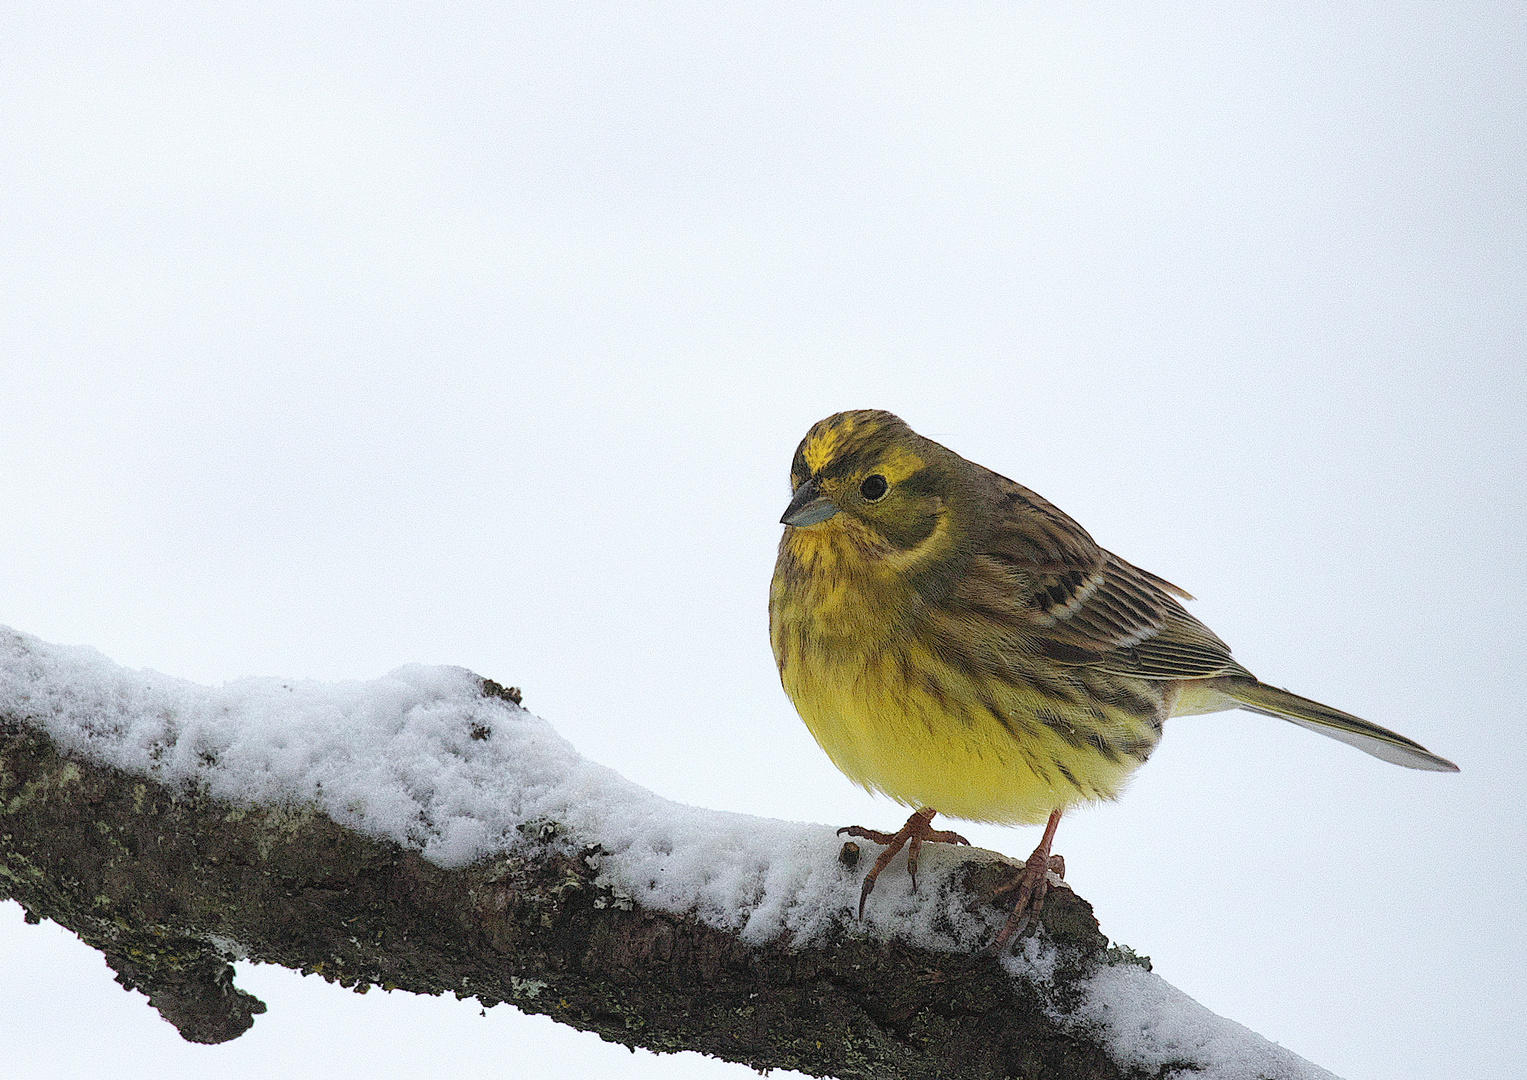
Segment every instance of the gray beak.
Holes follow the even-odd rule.
[[[800,486],[795,492],[781,520],[783,524],[798,527],[811,526],[826,520],[839,512],[839,508],[819,492],[817,480],[813,477]]]

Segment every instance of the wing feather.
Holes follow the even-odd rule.
[[[1093,666],[1111,673],[1149,679],[1203,678],[1245,672],[1233,659],[1228,646],[1183,607],[1176,597],[1191,598],[1184,590],[1100,548],[1080,525],[1036,494],[1003,478],[1003,498],[998,521],[980,554],[1002,565],[1015,591],[1020,613],[1030,624],[1032,637],[1044,653],[1061,664]]]

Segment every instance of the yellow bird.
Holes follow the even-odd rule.
[[[784,688],[818,743],[848,778],[916,810],[897,834],[854,828],[840,830],[888,845],[863,882],[860,913],[878,875],[904,845],[914,886],[918,852],[924,841],[965,842],[955,834],[928,827],[935,813],[988,823],[1047,823],[1045,835],[1014,884],[1019,898],[996,946],[1022,930],[1044,899],[1055,827],[1068,806],[1114,798],[1158,743],[1167,717],[1239,708],[1285,719],[1405,767],[1455,773],[1457,766],[1386,728],[1261,682],[1234,659],[1225,643],[1181,606],[1187,592],[1099,547],[1081,526],[1037,494],[921,436],[888,411],[842,412],[814,424],[797,449],[770,599],[771,640]]]

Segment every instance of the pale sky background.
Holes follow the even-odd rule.
[[[1199,595],[1195,609],[1260,676],[1397,729],[1463,766],[1457,777],[1401,770],[1286,724],[1242,713],[1179,719],[1122,802],[1068,817],[1056,843],[1106,931],[1206,1005],[1349,1079],[1519,1076],[1527,1016],[1527,816],[1522,798],[1527,396],[1527,13],[1509,3],[332,3],[328,2],[0,6],[0,624],[207,684],[253,675],[370,679],[406,662],[459,664],[510,685],[588,755],[672,799],[772,817],[888,828],[905,812],[849,785],[820,753],[777,685],[764,611],[792,450],[811,422],[840,408],[879,407],[1060,504],[1108,547]],[[503,1007],[342,990],[277,969],[241,967],[240,982],[271,1006],[247,1036],[221,1047],[191,1047],[72,938],[0,904],[0,1077],[206,1078],[323,1072],[331,1076],[749,1077],[742,1065],[638,1054]],[[972,841],[1024,857],[1038,830],[970,826]]]

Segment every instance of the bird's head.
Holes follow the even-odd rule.
[[[794,530],[808,530],[862,541],[858,546],[896,556],[924,549],[948,532],[950,508],[966,485],[959,466],[969,464],[949,450],[913,432],[900,418],[881,410],[855,410],[836,414],[816,423],[801,442],[791,465],[792,499],[780,521]]]

